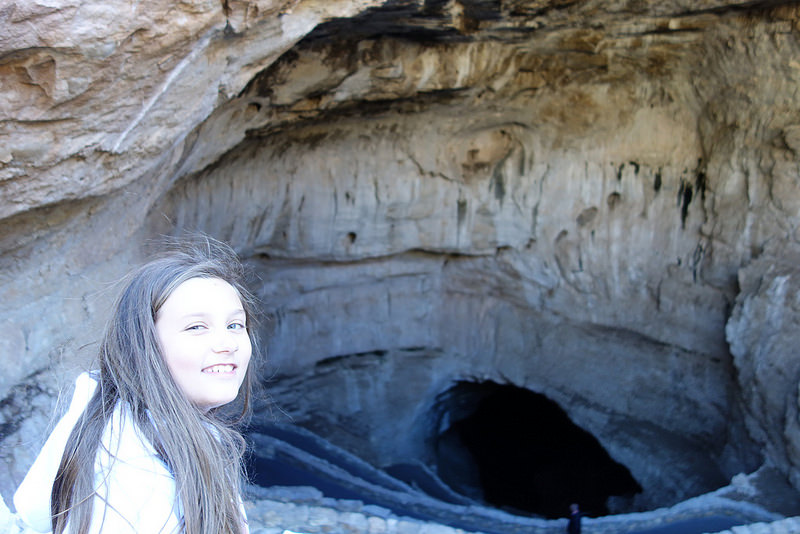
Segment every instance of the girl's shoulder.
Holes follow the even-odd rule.
[[[177,497],[174,477],[152,443],[139,425],[131,407],[124,402],[118,401],[104,430],[95,460],[95,487],[94,510],[90,532],[138,533],[143,532],[179,532],[181,527],[182,509]]]
[[[96,460],[95,468],[99,475],[103,475],[118,466],[122,465],[132,469],[137,469],[144,475],[150,474],[172,478],[171,474],[153,445],[135,420],[129,406],[122,402],[118,402],[108,424],[104,430],[101,444]]]
[[[176,492],[174,477],[136,423],[125,405],[119,403],[116,407],[110,423],[105,430],[95,463],[95,508],[104,508],[104,513],[96,514],[92,517],[103,517],[103,532],[176,532],[180,529],[182,510]]]

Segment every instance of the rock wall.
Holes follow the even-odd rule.
[[[798,292],[795,256],[782,251],[778,258],[770,261],[759,259],[740,272],[740,285],[741,289],[734,312],[726,327],[738,373],[737,377],[748,416],[746,420],[749,432],[764,449],[766,458],[781,466],[798,466],[800,431],[798,378],[800,374],[800,364],[796,356],[798,313]],[[796,488],[800,482],[796,469],[790,468],[787,474]]]
[[[660,487],[653,500],[675,501],[766,460],[800,486],[793,472],[799,465],[798,370],[792,355],[798,215],[798,10],[794,3],[673,2],[418,2],[294,1],[114,4],[3,2],[0,19],[8,30],[0,40],[0,226],[0,352],[1,493],[7,501],[42,440],[58,390],[89,360],[118,278],[147,253],[149,238],[190,228],[230,241],[253,268],[268,319],[265,325],[272,393],[278,407],[352,444],[380,464],[410,450],[423,456],[436,397],[457,379],[482,378],[525,386],[554,398],[643,483]],[[713,474],[693,483],[699,450],[710,451]],[[403,439],[387,448],[386,418],[403,422]],[[357,441],[344,430],[355,421],[368,432]]]

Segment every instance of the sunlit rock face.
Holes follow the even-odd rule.
[[[798,292],[796,268],[798,258],[791,251],[783,251],[777,259],[759,259],[740,272],[741,293],[737,297],[734,313],[728,323],[727,329],[741,390],[740,394],[749,415],[746,419],[749,433],[765,447],[765,455],[780,465],[797,466],[800,458],[800,431],[798,377],[800,373],[800,363],[795,355],[798,339]],[[790,469],[789,478],[796,487],[799,481],[797,469]]]
[[[28,43],[21,29],[4,49],[9,99],[3,124],[2,247],[3,352],[2,415],[5,500],[33,457],[20,446],[40,440],[54,392],[94,348],[77,349],[97,338],[113,291],[106,286],[142,258],[153,235],[199,229],[230,242],[250,265],[265,311],[266,385],[274,405],[258,417],[283,413],[384,467],[414,457],[437,466],[437,443],[462,414],[446,396],[459,381],[509,384],[544,395],[597,440],[614,460],[626,466],[644,491],[616,505],[620,511],[667,505],[718,487],[736,474],[770,461],[799,487],[798,370],[794,356],[798,207],[797,22],[795,7],[753,7],[729,2],[304,2],[230,3],[228,15],[215,3],[137,13],[133,25],[101,40],[94,26],[73,35],[51,10],[35,19],[53,32],[53,43]],[[34,99],[30,80],[50,66],[53,81]],[[55,52],[55,44],[69,38],[76,56]],[[19,7],[6,16],[20,28],[27,20]],[[114,68],[125,73],[110,81],[98,73]],[[186,29],[167,38],[173,18]]]

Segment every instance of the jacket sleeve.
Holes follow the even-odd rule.
[[[85,372],[76,379],[74,394],[67,412],[57,424],[14,495],[13,501],[18,515],[32,531],[43,533],[51,531],[50,499],[52,488],[68,437],[95,390],[97,383]]]

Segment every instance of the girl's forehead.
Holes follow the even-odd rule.
[[[238,290],[228,282],[220,278],[206,277],[194,277],[186,280],[177,285],[166,299],[160,309],[159,314],[174,308],[190,309],[194,308],[199,309],[221,307],[228,309],[232,308],[243,309],[243,304]]]

